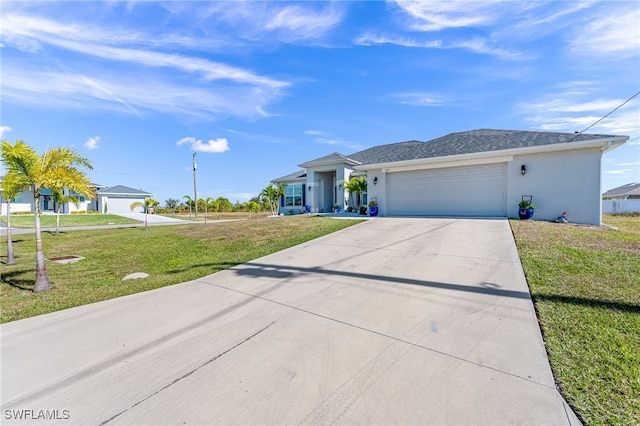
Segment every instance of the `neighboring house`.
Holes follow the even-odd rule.
[[[120,185],[111,187],[105,188],[97,190],[97,210],[103,213],[132,213],[130,207],[132,203],[137,202],[145,203],[144,200],[153,196],[154,194]],[[143,212],[143,207],[138,207],[133,210],[135,212]]]
[[[133,202],[138,201],[144,202],[144,199],[154,196],[153,194],[119,185],[118,186],[108,187],[102,185],[92,184],[96,190],[97,199],[89,199],[83,196],[80,196],[72,191],[64,190],[64,195],[73,195],[77,196],[79,200],[78,204],[71,202],[64,203],[61,208],[61,213],[70,213],[76,211],[98,211],[105,213],[104,205],[107,205],[108,213],[131,213],[130,206]],[[11,201],[11,212],[34,212],[34,200],[33,195],[29,190],[25,190],[15,199]],[[56,212],[57,207],[49,189],[41,189],[40,210],[43,212]],[[0,214],[6,213],[6,201],[0,193]],[[133,211],[142,211],[142,208],[138,208]]]
[[[640,183],[630,183],[610,190],[602,194],[603,201],[602,201],[604,213],[623,213],[640,212]]]
[[[60,213],[70,213],[76,211],[82,211],[97,210],[97,206],[96,201],[78,194],[65,188],[62,193],[66,196],[76,196],[80,202],[76,203],[70,202],[63,203],[60,209]],[[20,195],[11,201],[11,212],[15,213],[20,212],[32,212],[35,210],[33,193],[28,189],[23,191]],[[46,188],[41,189],[40,206],[40,212],[57,212],[57,204],[54,202],[51,190]],[[6,201],[0,193],[0,213],[6,213]],[[93,184],[94,188],[98,189],[104,186]]]
[[[628,141],[628,136],[481,129],[451,134],[427,142],[411,141],[377,146],[349,155],[336,153],[300,164],[303,170],[271,181],[285,184],[286,194],[281,203],[283,213],[295,213],[303,210],[307,204],[312,212],[330,212],[334,205],[346,206],[350,198],[342,183],[355,175],[366,175],[369,189],[359,202],[364,204],[369,200],[376,198],[381,216],[445,216],[518,217],[518,203],[524,195],[532,195],[534,203],[538,205],[534,219],[553,220],[566,211],[569,221],[599,225],[601,221],[601,155]]]

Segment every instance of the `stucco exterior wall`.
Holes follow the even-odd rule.
[[[544,220],[553,220],[566,211],[570,222],[601,225],[601,152],[599,148],[516,156],[507,165],[507,216],[514,218],[518,218],[518,204],[523,195],[533,195],[533,202],[538,206],[533,219]],[[522,177],[520,169],[523,163],[526,167],[526,174]]]

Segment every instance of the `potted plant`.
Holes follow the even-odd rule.
[[[527,220],[532,218],[537,207],[532,200],[534,196],[522,196],[522,200],[519,204],[519,209],[518,213],[521,220]]]
[[[374,217],[378,215],[378,208],[377,201],[374,197],[368,204],[369,209],[369,215]]]

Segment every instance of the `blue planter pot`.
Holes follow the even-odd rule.
[[[519,212],[518,212],[520,220],[527,220],[532,218],[534,214],[535,209],[531,208],[519,208]]]
[[[369,207],[369,215],[372,216],[377,216],[378,214],[378,207],[376,206],[371,206],[373,207]]]

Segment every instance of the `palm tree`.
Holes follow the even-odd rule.
[[[52,287],[47,273],[41,235],[40,216],[40,196],[42,188],[60,188],[65,187],[80,194],[91,194],[93,189],[87,176],[75,167],[79,166],[92,169],[91,163],[72,148],[53,148],[40,155],[31,147],[22,141],[18,139],[13,146],[7,141],[2,141],[1,152],[1,158],[9,173],[15,175],[23,187],[29,187],[34,199],[36,251],[36,277],[34,292],[46,291]]]
[[[203,200],[204,207],[205,213],[204,217],[205,221],[205,225],[207,222],[208,206],[215,200],[211,197],[207,197],[207,198]]]
[[[56,229],[55,236],[59,235],[60,219],[60,213],[61,207],[64,203],[69,202],[74,202],[78,207],[79,199],[77,196],[64,195],[64,190],[60,188],[55,188],[57,189],[52,189],[52,197],[56,206]]]
[[[12,244],[11,225],[11,217],[10,213],[11,209],[11,200],[17,197],[21,193],[24,188],[21,187],[19,183],[18,178],[15,174],[8,174],[3,177],[1,191],[3,196],[6,200],[7,210],[7,219],[6,223],[7,227],[7,260],[6,265],[13,265],[16,263]]]
[[[175,215],[177,206],[178,206],[179,200],[171,198],[170,198],[165,201],[165,206],[167,209],[171,209],[173,210],[173,214]]]
[[[160,203],[158,201],[152,198],[146,198],[143,203],[139,201],[133,202],[130,206],[130,210],[132,211],[136,208],[140,207],[143,208],[145,215],[145,225],[144,229],[147,230],[147,217],[149,209],[152,208],[156,207]]]
[[[281,195],[284,195],[284,184],[280,183],[281,184],[275,185],[271,184],[262,190],[260,194],[261,198],[266,201],[271,210],[273,215],[275,216],[278,214],[279,200]]]
[[[361,177],[356,177],[348,181],[343,181],[344,188],[349,191],[349,195],[350,199],[353,194],[355,194],[359,196],[354,200],[354,204],[358,203],[358,206],[355,207],[359,210],[361,198],[362,193],[367,190],[367,179],[363,176],[359,176]]]
[[[182,198],[186,200],[189,207],[189,218],[191,221],[192,217],[192,209],[191,211],[193,201],[191,197],[187,195],[186,195]]]

